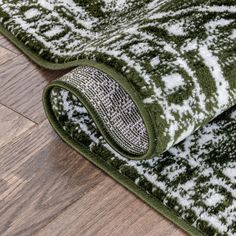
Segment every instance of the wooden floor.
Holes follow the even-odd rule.
[[[44,114],[41,101],[42,90],[48,82],[59,77],[69,71],[51,71],[41,68],[30,61],[6,39],[0,35],[0,235],[41,235],[46,236],[63,235],[110,235],[143,236],[147,235],[164,236],[182,236],[184,233],[128,191],[86,160],[60,140],[52,130]]]

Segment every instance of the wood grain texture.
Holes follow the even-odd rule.
[[[23,133],[27,130],[34,126],[34,123],[24,117],[9,109],[0,104],[0,147],[7,144],[8,143],[13,139],[17,137]]]
[[[38,235],[42,236],[69,235],[94,235],[161,236],[181,236],[186,235],[175,226],[93,165],[86,160],[64,143],[60,139],[51,128],[44,114],[41,101],[41,96],[44,86],[51,80],[59,77],[68,71],[51,71],[40,68],[31,62],[8,42],[4,37],[0,36],[0,45],[5,48],[0,53],[0,59],[4,54],[5,62],[0,64],[0,102],[5,105],[0,105],[0,144],[0,184],[0,236]]]
[[[1,217],[0,226],[0,235],[30,235],[34,234],[41,235],[131,235],[174,235],[177,231],[176,227],[167,221],[148,206],[87,161],[61,141],[50,128],[46,120],[44,123],[26,133],[18,140],[10,145],[0,149],[0,156],[4,156],[0,161],[0,176],[2,184],[0,191],[0,213]]]
[[[10,42],[9,41],[9,40],[2,35],[0,33],[0,46],[8,50],[9,51],[10,51],[16,54],[17,55],[23,54]]]
[[[11,59],[17,56],[16,54],[2,47],[1,48],[1,43],[0,45],[0,65],[4,64],[5,63]]]
[[[0,213],[1,217],[0,226],[0,235],[31,235],[48,224],[70,206],[77,201],[102,181],[106,177],[99,170],[79,156],[79,155],[60,140],[50,128],[47,121],[26,133],[20,139],[8,146],[3,147],[0,151],[0,178],[2,183],[0,193]]]
[[[161,236],[168,235],[174,235],[177,231],[176,227],[165,220],[154,211],[150,209],[147,205],[140,201],[121,186],[117,185],[111,178],[106,178],[98,184],[99,185],[78,201],[67,209],[53,221],[40,231],[37,235],[63,235],[67,236],[74,235],[97,235],[101,236],[118,235],[140,236],[145,235],[157,235]]]
[[[39,123],[45,119],[45,118],[41,102],[42,94],[43,89],[48,82],[61,76],[65,74],[68,71],[52,71],[41,68],[34,64],[22,54],[16,57],[1,65],[0,66],[0,103],[1,103],[13,109],[27,117],[35,122]]]

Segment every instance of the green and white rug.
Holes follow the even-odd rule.
[[[62,139],[111,176],[154,208],[192,235],[236,235],[236,8],[236,0],[56,0],[0,0],[0,31],[11,40],[33,60],[40,65],[52,69],[59,69],[77,66],[77,68],[63,77],[50,83],[45,89],[43,99],[46,113],[50,122]]]

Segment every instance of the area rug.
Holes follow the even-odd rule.
[[[91,0],[0,0],[0,30],[6,36],[38,64],[49,69],[61,69],[76,66],[70,73],[51,83],[44,89],[43,100],[46,114],[52,126],[62,139],[84,156],[111,176],[128,189],[191,235],[236,235],[236,8],[236,0]]]

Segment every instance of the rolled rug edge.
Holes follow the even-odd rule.
[[[50,95],[51,92],[55,87],[64,89],[69,92],[76,96],[87,110],[93,119],[94,122],[103,136],[106,140],[111,146],[116,151],[123,156],[130,159],[140,160],[143,159],[148,159],[153,157],[164,152],[166,147],[161,143],[156,134],[157,128],[149,111],[145,106],[138,94],[129,82],[120,74],[116,72],[110,67],[100,63],[96,63],[91,61],[84,61],[78,62],[78,67],[58,80],[53,81],[48,84],[44,90],[43,95],[43,103],[45,112],[49,121],[52,126],[62,139],[68,143],[68,136],[62,128],[56,117],[55,117],[51,102]],[[137,109],[138,113],[139,113],[147,132],[148,140],[148,145],[147,150],[141,153],[130,152],[117,143],[112,136],[94,106],[85,95],[77,85],[71,81],[69,81],[68,76],[72,77],[76,80],[74,74],[77,73],[80,68],[91,68],[108,76],[116,85],[111,85],[114,86],[119,87],[130,97],[133,104]],[[133,113],[128,117],[131,118],[134,112],[129,109],[123,112]],[[120,94],[117,96],[124,96],[124,93]],[[130,132],[126,131],[126,135],[129,135]],[[123,120],[118,117],[118,121]],[[84,83],[87,78],[84,77]],[[127,124],[127,119],[125,121]]]

